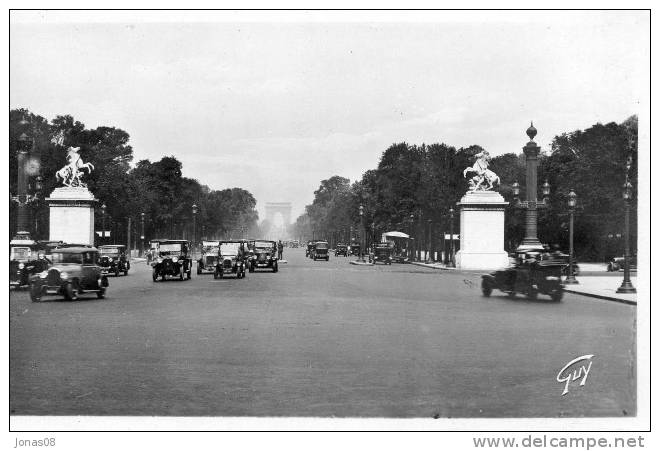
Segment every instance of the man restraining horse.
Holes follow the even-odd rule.
[[[475,191],[480,189],[485,190],[489,190],[493,188],[494,183],[500,184],[500,178],[492,171],[488,169],[490,157],[489,153],[485,150],[484,150],[475,155],[476,160],[473,166],[465,168],[463,175],[465,177],[467,173],[472,172],[476,174],[470,181],[470,190]],[[480,188],[484,182],[488,182],[488,186],[484,188]]]
[[[67,186],[73,187],[78,186],[86,186],[80,179],[82,173],[81,169],[87,169],[89,174],[95,167],[90,163],[84,163],[81,158],[78,152],[81,149],[78,147],[69,147],[67,151],[67,158],[68,164],[56,172],[56,180],[62,179],[63,183]]]

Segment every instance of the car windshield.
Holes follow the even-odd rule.
[[[52,255],[52,259],[53,263],[58,264],[82,264],[83,260],[83,255],[75,253],[66,253],[54,252]]]
[[[119,249],[117,248],[101,248],[100,250],[101,254],[108,255],[118,255],[119,253]]]
[[[240,244],[241,243],[221,243],[220,246],[220,254],[223,255],[237,255],[239,250]]]
[[[12,247],[11,250],[11,254],[10,259],[13,260],[18,260],[27,259],[29,258],[31,253],[29,247]]]
[[[218,254],[217,253],[219,249],[220,248],[216,245],[207,245],[209,246],[204,246],[203,249],[204,253]]]
[[[326,249],[328,248],[328,244],[326,243],[317,243],[316,246],[317,249]]]
[[[159,251],[161,255],[177,254],[181,252],[182,247],[182,243],[161,243],[159,247]]]
[[[255,241],[254,248],[257,249],[271,249],[274,247],[274,243],[273,243],[266,241]]]

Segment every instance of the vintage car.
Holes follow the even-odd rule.
[[[316,261],[318,259],[323,259],[327,261],[329,260],[329,244],[325,241],[316,241],[312,253],[311,258]]]
[[[99,264],[104,274],[114,274],[117,278],[122,271],[127,276],[130,269],[130,263],[126,257],[126,246],[122,245],[103,245],[98,248],[100,253]]]
[[[388,243],[375,243],[372,247],[371,251],[369,255],[369,263],[375,263],[392,264],[392,253],[393,247]]]
[[[359,256],[361,247],[360,244],[355,243],[350,245],[350,255]]]
[[[38,302],[45,296],[55,295],[62,296],[67,300],[76,300],[78,295],[92,292],[96,294],[98,298],[104,298],[108,284],[107,276],[103,275],[98,263],[99,253],[98,249],[91,247],[67,247],[54,250],[52,254],[52,266],[48,269],[41,272],[31,277],[30,290],[30,297],[33,302]]]
[[[339,255],[346,257],[348,256],[348,246],[344,244],[337,244],[335,247],[335,256],[341,256]]]
[[[9,273],[10,287],[26,287],[30,285],[30,277],[47,269],[49,265],[49,260],[45,258],[45,250],[40,247],[39,243],[29,240],[12,240],[10,243],[10,252]]]
[[[542,258],[541,252],[528,252],[518,256],[515,264],[511,267],[493,272],[482,276],[482,292],[485,297],[489,297],[495,288],[506,293],[513,298],[518,293],[524,294],[531,300],[536,300],[539,293],[550,296],[553,301],[558,302],[563,298],[562,270],[565,265],[564,259]]]
[[[272,269],[273,273],[278,271],[277,244],[275,241],[260,240],[256,240],[252,242],[253,244],[253,255],[252,255],[248,266],[249,272],[253,272],[257,269]]]
[[[215,272],[215,270],[218,258],[219,241],[202,241],[201,257],[197,262],[197,274],[201,274],[204,272]]]
[[[315,246],[316,241],[309,241],[307,244],[306,252],[305,256],[311,258],[312,258],[312,253]]]
[[[237,280],[245,277],[246,266],[245,259],[246,254],[245,243],[241,240],[223,240],[219,242],[218,257],[214,273],[214,279],[222,278],[226,275],[236,275]]]
[[[625,262],[625,257],[615,257],[608,263],[607,267],[607,271],[611,272],[623,270]],[[631,256],[630,261],[630,270],[637,270],[637,256]]]
[[[192,260],[189,256],[190,243],[186,240],[162,240],[158,242],[154,257],[151,263],[153,269],[152,274],[153,281],[157,281],[159,276],[163,281],[170,277],[175,277],[182,280],[191,278]]]

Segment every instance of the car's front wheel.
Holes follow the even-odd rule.
[[[74,301],[78,299],[78,297],[77,290],[74,288],[73,283],[70,283],[70,282],[65,284],[64,289],[64,296],[66,300],[70,301]]]
[[[42,293],[40,285],[34,284],[30,286],[30,297],[32,302],[40,302],[42,297]]]
[[[484,297],[490,297],[492,293],[493,289],[490,281],[486,279],[483,279],[481,289],[482,289],[482,293]]]

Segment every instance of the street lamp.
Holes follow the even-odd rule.
[[[414,214],[410,214],[409,219],[408,217],[409,225],[409,240],[408,245],[409,243],[409,249],[408,253],[409,255],[409,259],[411,262],[414,261],[414,255],[413,238]]]
[[[141,243],[141,253],[144,254],[144,241],[145,237],[144,228],[145,214],[143,211],[140,216],[141,216],[141,237],[140,235]]]
[[[450,217],[450,265],[451,267],[455,267],[455,257],[454,259],[455,248],[453,232],[454,214],[454,209],[450,207],[449,211]]]
[[[16,234],[13,240],[31,240],[29,229],[29,217],[28,204],[37,199],[37,195],[32,195],[28,194],[28,177],[32,171],[28,169],[29,161],[29,153],[34,146],[34,131],[32,131],[32,139],[26,133],[22,133],[17,139],[18,148],[17,163],[18,168],[17,177],[17,194],[11,198],[18,204],[17,215]],[[31,124],[23,116],[19,124],[23,128]],[[39,190],[40,179],[39,177],[37,188]],[[34,166],[38,167],[38,162]]]
[[[192,238],[193,246],[193,259],[194,257],[196,246],[196,220],[197,210],[198,208],[196,204],[192,204],[193,224],[193,240]]]
[[[526,250],[539,249],[544,248],[537,237],[538,217],[538,208],[545,208],[549,205],[548,201],[548,197],[550,193],[550,186],[546,179],[542,189],[543,197],[542,201],[537,200],[537,178],[538,156],[540,152],[540,147],[533,140],[537,133],[532,123],[526,132],[530,140],[523,148],[526,159],[526,200],[522,201],[519,199],[520,189],[519,184],[516,182],[512,185],[514,198],[514,207],[524,209],[526,213],[525,230],[525,236],[521,244],[518,248],[518,252]]]
[[[632,164],[632,157],[629,155],[626,166],[626,180],[623,186],[623,197],[625,205],[625,226],[624,235],[625,239],[624,258],[624,278],[621,285],[617,290],[617,293],[636,293],[636,289],[632,284],[630,280],[630,203],[632,196],[632,185],[629,180],[629,171]]]
[[[104,202],[101,207],[102,215],[102,238],[101,243],[104,244],[105,244],[105,218],[107,206]],[[129,244],[129,249],[130,247],[130,242]]]
[[[364,245],[365,247],[364,238],[364,209],[363,205],[359,205],[360,226],[361,230],[360,231],[360,256],[359,261],[361,262],[365,262],[364,257]]]
[[[576,204],[577,195],[571,190],[568,195],[569,218],[569,263],[568,274],[564,284],[578,284],[579,282],[575,279],[574,270],[574,212]]]

